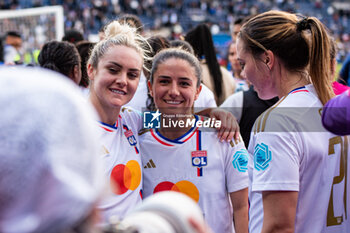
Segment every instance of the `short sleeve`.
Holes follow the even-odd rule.
[[[238,142],[233,142],[227,143],[227,151],[225,161],[225,171],[227,191],[230,193],[238,191],[248,187],[249,183],[248,172],[248,152],[246,149],[242,140]]]
[[[134,132],[139,132],[143,127],[143,118],[142,113],[137,110],[134,109],[129,107],[123,107],[121,111],[122,111],[122,117],[127,117],[128,119],[127,121],[130,127],[131,127],[136,131]]]
[[[298,146],[298,133],[285,131],[281,129],[282,130],[275,132],[260,132],[256,134],[252,133],[253,138],[249,146],[249,152],[252,156],[253,161],[252,178],[252,191],[273,191],[277,190],[286,191],[299,191],[299,176],[300,158]]]

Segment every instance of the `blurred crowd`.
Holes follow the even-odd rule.
[[[338,58],[338,62],[342,62],[350,48],[349,42],[350,24],[350,8],[347,1],[331,1],[309,0],[305,1],[297,0],[259,0],[255,1],[251,0],[246,1],[238,0],[231,1],[227,0],[220,1],[204,0],[110,0],[36,0],[32,1],[20,0],[6,0],[0,2],[0,9],[20,9],[43,6],[62,5],[64,8],[64,14],[65,30],[76,29],[82,32],[85,38],[92,34],[97,34],[101,27],[111,20],[123,13],[129,13],[138,15],[144,24],[146,30],[159,30],[165,27],[176,33],[180,33],[185,32],[200,23],[204,22],[214,25],[214,34],[219,32],[228,33],[230,29],[230,23],[238,17],[252,15],[272,9],[278,9],[290,12],[297,12],[302,14],[315,16],[328,26],[337,41],[339,49]]]

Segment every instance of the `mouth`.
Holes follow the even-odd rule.
[[[114,89],[110,88],[110,90],[114,93],[121,95],[125,95],[128,94],[124,91],[119,89]]]
[[[179,104],[183,103],[183,101],[175,100],[164,100],[164,102],[170,105],[179,105]]]

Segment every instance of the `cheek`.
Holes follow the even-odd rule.
[[[139,79],[135,79],[137,80],[133,80],[129,82],[129,87],[132,91],[136,92],[139,82]]]

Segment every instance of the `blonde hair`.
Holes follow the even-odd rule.
[[[92,65],[92,67],[97,68],[99,61],[105,54],[109,49],[110,47],[115,46],[121,45],[135,49],[139,53],[143,60],[147,60],[151,59],[146,55],[150,51],[150,47],[147,41],[144,37],[137,33],[136,29],[126,24],[121,24],[117,21],[114,21],[106,26],[105,33],[105,38],[96,44],[93,49],[87,63]],[[147,68],[143,66],[145,69]]]
[[[331,46],[328,34],[323,24],[316,17],[306,17],[298,18],[298,15],[280,11],[269,11],[258,15],[250,19],[242,27],[239,36],[243,41],[245,45],[245,49],[249,51],[256,57],[268,50],[272,51],[283,63],[286,69],[293,72],[301,72],[308,67],[308,71],[319,98],[324,105],[328,100],[334,96],[330,80],[331,71],[330,70],[330,52]]]

